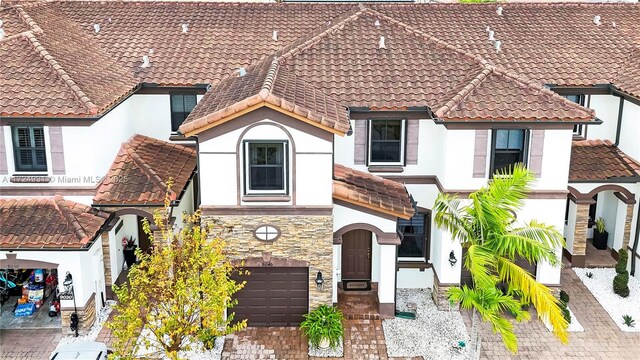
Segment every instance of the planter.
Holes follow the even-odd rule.
[[[328,338],[323,338],[320,342],[318,348],[324,350],[329,349],[330,345],[330,342]]]
[[[129,269],[136,263],[136,258],[135,251],[136,247],[134,246],[132,247],[128,247],[123,250],[124,259],[126,264]]]
[[[593,239],[593,244],[596,249],[601,250],[606,250],[607,246],[608,237],[608,233],[609,232],[605,231],[601,233],[596,230],[594,230]]]

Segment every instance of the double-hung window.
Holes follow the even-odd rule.
[[[571,101],[583,106],[585,106],[585,95],[565,95],[564,97]],[[573,129],[573,136],[578,137],[582,137],[585,135],[585,131],[586,125],[580,124],[574,124]]]
[[[272,194],[283,195],[288,193],[287,172],[288,144],[286,141],[273,142],[269,141],[245,141],[245,184],[246,194]]]
[[[518,163],[526,163],[526,150],[528,131],[521,129],[501,129],[493,131],[492,152],[492,162],[491,173],[492,175],[499,171],[509,168]]]
[[[405,137],[405,120],[369,120],[369,165],[404,165]]]
[[[398,231],[402,236],[401,243],[398,248],[398,259],[401,261],[427,261],[429,258],[429,245],[431,216],[429,212],[418,212],[410,220],[398,219],[397,223]]]
[[[171,129],[173,132],[177,132],[179,127],[184,121],[196,105],[197,99],[195,94],[170,94],[171,106]]]
[[[13,148],[16,171],[47,171],[47,167],[44,128],[40,126],[16,126],[12,128]]]

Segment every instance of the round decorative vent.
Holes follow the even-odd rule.
[[[280,233],[279,229],[276,227],[272,225],[264,225],[257,227],[254,232],[254,236],[258,239],[264,241],[274,241],[279,237]]]

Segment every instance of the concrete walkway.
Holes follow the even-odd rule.
[[[568,267],[563,269],[561,281],[562,287],[570,296],[569,306],[586,332],[580,333],[570,333],[569,344],[563,345],[552,335],[540,321],[532,319],[529,323],[517,324],[515,326],[519,342],[519,353],[515,355],[506,350],[499,335],[492,333],[490,327],[483,323],[482,359],[573,359],[577,360],[604,359],[618,360],[629,359],[640,360],[640,333],[627,333],[620,331],[608,314],[600,305],[572,270]],[[470,322],[466,316],[466,321],[468,328]]]

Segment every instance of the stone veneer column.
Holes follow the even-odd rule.
[[[583,267],[585,264],[586,250],[587,234],[589,215],[589,204],[579,203],[576,206],[576,219],[574,232],[573,249],[571,260],[572,266],[577,267]]]
[[[332,305],[333,247],[333,219],[331,215],[253,215],[247,216],[235,215],[233,216],[203,216],[203,222],[218,220],[217,226],[232,227],[233,229],[230,233],[222,235],[226,240],[229,257],[233,260],[240,260],[263,257],[263,253],[270,253],[271,259],[287,259],[309,262],[309,305],[311,310],[322,304]],[[281,235],[274,241],[260,241],[254,235],[254,231],[258,226],[270,225],[279,229]],[[324,286],[322,290],[318,290],[315,281],[318,270],[322,272],[324,280]]]
[[[460,286],[457,284],[444,284],[440,283],[437,275],[434,270],[433,288],[432,293],[432,298],[438,310],[444,311],[453,310],[459,310],[458,305],[451,305],[447,293],[448,289],[453,287]]]
[[[111,270],[110,255],[110,251],[109,236],[108,232],[101,233],[102,247],[103,257],[104,273],[106,286],[110,287],[113,284],[112,279]]]
[[[78,330],[79,336],[86,335],[93,324],[94,324],[96,316],[95,293],[94,293],[84,306],[76,308],[79,319],[79,326]],[[75,332],[70,330],[70,318],[74,310],[73,306],[69,308],[62,308],[60,313],[62,330],[64,335],[75,335]]]
[[[634,204],[627,204],[627,209],[625,219],[622,248],[625,249],[629,246],[631,234],[631,227],[633,218]],[[620,249],[613,249],[617,251]]]

